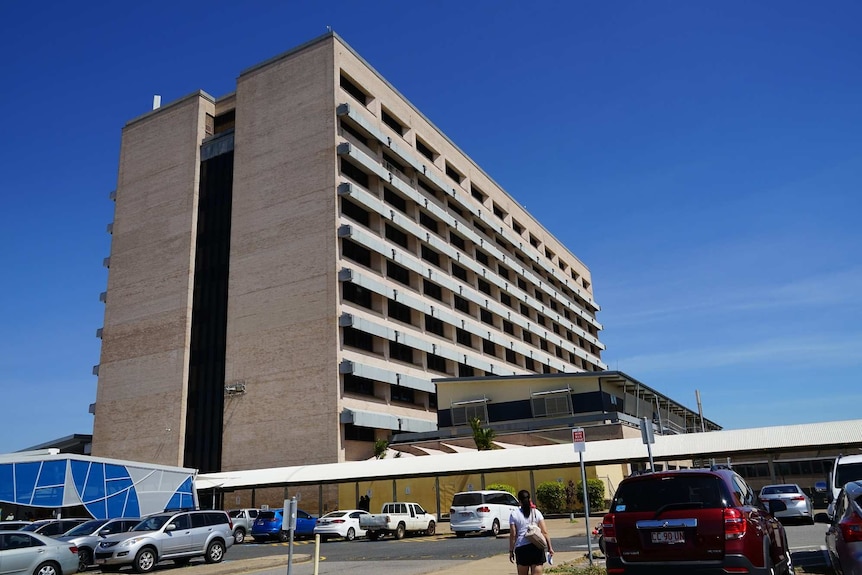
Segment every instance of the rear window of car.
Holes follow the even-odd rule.
[[[471,506],[478,505],[482,504],[482,493],[459,493],[454,496],[452,506]]]
[[[263,519],[274,519],[276,515],[275,516],[275,512],[271,511],[264,511],[259,514],[258,518]]]
[[[241,511],[243,510],[233,510],[229,512],[229,516],[232,518],[237,518],[241,516],[243,512]]]
[[[764,487],[761,491],[761,495],[789,494],[794,493],[798,493],[799,489],[794,485],[782,485],[778,486],[768,486]]]
[[[649,512],[670,508],[720,508],[724,506],[723,484],[719,478],[711,475],[675,475],[673,476],[661,476],[622,483],[618,489],[612,505],[612,512]]]

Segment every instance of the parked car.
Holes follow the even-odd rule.
[[[236,544],[240,544],[244,542],[246,536],[250,534],[252,527],[260,512],[260,509],[254,508],[247,508],[243,509],[237,509],[229,510],[228,514],[232,521],[234,528],[234,539]]]
[[[75,545],[78,549],[79,564],[78,571],[84,571],[90,566],[94,564],[94,552],[100,541],[106,536],[131,530],[140,522],[141,518],[117,518],[113,519],[101,519],[88,521],[73,528],[57,539]]]
[[[688,574],[733,572],[769,575],[789,575],[793,573],[785,529],[771,513],[784,510],[785,506],[781,500],[761,502],[756,493],[738,474],[728,468],[714,467],[710,469],[696,469],[646,473],[625,478],[618,487],[608,514],[604,516],[602,523],[608,573],[683,573]]]
[[[2,531],[0,535],[0,571],[5,575],[66,575],[74,573],[78,567],[78,561],[77,548],[72,544],[55,540],[37,533],[17,531]]]
[[[289,530],[283,529],[283,509],[273,510],[261,511],[256,519],[252,528],[251,534],[255,541],[266,541],[277,540],[281,542],[288,541],[290,533]],[[294,538],[314,536],[313,535],[317,519],[306,512],[301,510],[297,510],[297,524]]]
[[[373,541],[387,534],[391,534],[397,539],[401,539],[408,533],[422,533],[428,535],[434,535],[436,528],[435,517],[424,510],[418,503],[398,502],[389,502],[383,504],[381,514],[368,514],[360,517],[360,527],[367,531],[367,537]]]
[[[834,511],[829,528],[826,533],[826,546],[831,559],[832,565],[839,575],[862,575],[862,480],[850,482],[844,485],[835,501]]]
[[[171,559],[179,565],[187,564],[192,558],[202,556],[207,563],[217,563],[223,560],[227,549],[233,544],[233,527],[226,512],[217,510],[200,511],[169,512],[152,515],[141,521],[130,531],[107,536],[99,544],[95,554],[96,563],[105,571],[116,571],[126,565],[131,565],[134,571],[141,573],[151,572],[159,561]]]
[[[455,493],[449,513],[450,519],[450,529],[460,538],[471,532],[487,532],[493,536],[497,536],[502,529],[508,530],[510,514],[520,506],[517,500],[512,494],[504,491],[483,490]]]
[[[814,515],[812,502],[808,496],[797,484],[781,484],[779,485],[767,485],[762,488],[759,496],[762,501],[780,500],[784,502],[786,506],[786,510],[775,513],[775,516],[781,518],[796,518],[801,519],[810,524],[814,524]]]
[[[30,521],[25,521],[10,520],[6,521],[0,521],[0,531],[4,531],[19,530],[31,523]]]
[[[320,534],[322,541],[332,537],[342,537],[348,541],[352,541],[358,536],[364,536],[367,532],[360,527],[360,517],[369,513],[363,510],[350,509],[348,510],[340,510],[331,512],[318,519],[313,531],[315,535]]]
[[[89,518],[68,518],[64,519],[47,519],[35,521],[21,528],[20,530],[36,533],[50,537],[54,537],[65,533],[75,527],[90,520]]]
[[[834,506],[840,491],[843,486],[852,481],[862,480],[862,455],[852,455],[850,456],[840,456],[835,459],[829,478],[828,504],[827,513],[832,518],[834,511]]]

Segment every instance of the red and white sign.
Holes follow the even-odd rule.
[[[585,452],[585,434],[583,428],[572,428],[572,436],[574,451],[580,453]]]

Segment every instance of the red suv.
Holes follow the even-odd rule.
[[[753,489],[738,474],[727,468],[714,468],[647,473],[626,478],[619,485],[608,513],[602,521],[608,574],[721,574],[736,573],[766,575],[793,575],[790,553],[784,528],[771,514],[781,510],[781,501],[762,503]]]

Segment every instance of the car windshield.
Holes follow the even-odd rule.
[[[862,479],[862,462],[854,463],[842,464],[839,462],[837,469],[836,476],[835,487],[839,488],[850,482]]]
[[[329,513],[323,516],[325,517],[322,518],[330,518],[341,517],[347,514],[346,513],[345,511],[335,511]]]
[[[482,502],[482,493],[459,493],[454,496],[452,506],[467,506],[480,505]]]
[[[65,536],[75,536],[90,535],[102,526],[106,524],[108,520],[92,520],[81,524],[75,527],[66,533]]]
[[[673,476],[656,477],[621,484],[614,499],[611,511],[616,513],[627,512],[653,512],[666,509],[699,508],[720,508],[724,506],[720,480],[716,477],[709,475],[675,475]]]
[[[764,487],[761,491],[761,495],[789,494],[799,492],[799,488],[794,485],[778,485],[776,486],[768,486]]]
[[[164,514],[162,515],[157,515],[147,518],[136,525],[131,531],[152,531],[160,529],[174,514]]]

